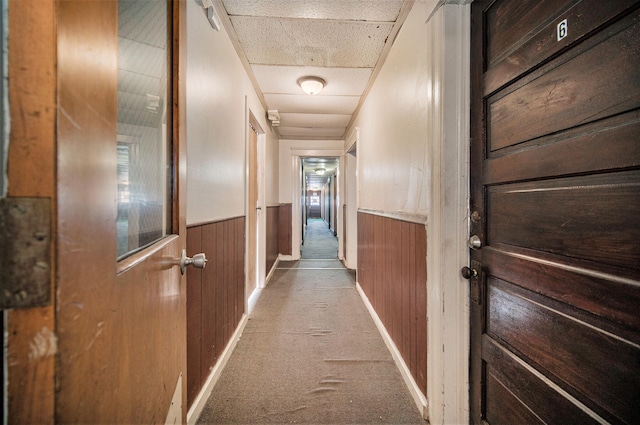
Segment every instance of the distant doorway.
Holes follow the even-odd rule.
[[[308,217],[309,190],[317,190],[321,192],[320,203],[322,219],[338,239],[342,238],[342,196],[343,186],[344,148],[338,149],[291,149],[292,164],[291,185],[292,195],[291,238],[292,242],[291,257],[294,261],[301,258]],[[342,247],[339,243],[337,259],[342,260]],[[329,213],[334,210],[334,214]]]

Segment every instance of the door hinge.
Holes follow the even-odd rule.
[[[29,198],[11,197],[0,200],[0,268],[0,308],[5,309],[35,307],[49,305],[51,300],[51,200],[47,198]]]

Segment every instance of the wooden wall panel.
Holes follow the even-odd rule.
[[[190,226],[187,235],[187,247],[190,255],[203,251],[209,260],[205,269],[188,268],[187,279],[188,290],[187,294],[188,318],[188,361],[187,365],[188,389],[188,405],[191,406],[231,338],[244,313],[245,298],[245,243],[244,238],[245,218],[241,217],[227,220]]]
[[[224,302],[225,298],[225,290],[222,273],[224,269],[224,258],[221,251],[216,249],[212,255],[211,260],[213,268],[210,272],[209,279],[203,283],[209,287],[215,293],[212,296],[212,303],[209,308],[213,310],[214,317],[212,320],[215,329],[214,350],[215,359],[219,357],[223,351],[224,339],[224,330],[226,323],[225,306]],[[211,245],[218,238],[217,231],[219,226],[215,224],[211,224],[207,226],[209,231],[214,232],[214,234],[210,241]],[[222,246],[223,241],[219,242]]]
[[[292,203],[279,204],[279,223],[278,227],[279,241],[278,243],[279,247],[279,253],[285,255],[292,255]]]
[[[399,279],[402,276],[401,269],[402,256],[397,253],[389,252],[388,263],[385,269],[385,287],[389,304],[387,308],[388,321],[392,334],[396,336],[397,340],[397,346],[401,348],[403,341],[402,329],[403,307],[402,288],[406,284]],[[401,253],[402,246],[401,233],[402,223],[397,220],[386,220],[385,225],[385,240],[388,251],[397,250]],[[401,282],[397,284],[390,285],[389,282]]]
[[[202,346],[202,278],[203,270],[192,267],[188,267],[186,272],[187,288],[187,402],[190,406],[201,389],[202,378],[201,367],[202,356],[201,354]],[[187,229],[187,254],[193,255],[202,251],[202,227],[191,227]]]
[[[411,370],[416,370],[416,342],[417,328],[415,322],[412,318],[416,316],[416,309],[415,304],[410,301],[416,298],[415,289],[412,285],[403,284],[402,287],[402,305],[409,305],[409,313],[402,316],[403,323],[402,328],[402,344],[400,348],[404,359]],[[409,226],[402,226],[401,235],[401,282],[408,282],[415,281],[416,271],[416,252],[415,248],[416,237],[414,229]]]
[[[220,282],[217,283],[224,288],[224,298],[221,300],[224,306],[224,324],[223,328],[224,334],[224,340],[223,345],[226,345],[230,338],[235,327],[235,323],[233,323],[235,316],[235,287],[231,287],[233,283],[229,280],[234,277],[231,272],[233,269],[231,257],[235,250],[230,238],[230,226],[224,225],[221,230],[221,238],[223,249],[220,251],[220,245],[216,246],[220,252],[216,255],[222,259],[223,263],[219,273]]]
[[[373,276],[371,271],[374,258],[372,230],[373,220],[368,216],[363,216],[367,219],[357,221],[358,230],[357,237],[358,241],[357,245],[358,253],[358,259],[357,272],[358,280],[365,293],[370,294],[373,290]]]
[[[416,329],[416,381],[419,387],[426,396],[427,376],[427,315],[426,303],[427,299],[427,271],[426,267],[427,247],[426,230],[423,225],[412,225],[415,235],[416,271],[415,284],[415,305],[416,313],[415,317]]]
[[[201,380],[199,384],[199,389],[201,388],[209,374],[208,368],[216,362],[217,337],[220,332],[220,326],[219,321],[223,320],[222,315],[218,320],[217,297],[216,288],[214,283],[216,274],[220,269],[221,265],[216,253],[211,250],[211,246],[215,246],[215,242],[219,240],[218,232],[222,226],[215,223],[197,227],[201,229],[202,235],[202,244],[200,252],[204,252],[208,259],[208,265],[202,270],[201,279],[201,326],[200,331],[202,343],[200,357],[201,355],[200,372]],[[191,295],[192,294],[188,294],[188,299]]]
[[[426,231],[424,225],[362,212],[358,212],[358,267],[357,274],[358,282],[390,335],[422,392],[426,394],[427,327],[426,306]]]
[[[266,267],[265,269],[267,274],[268,274],[278,258],[279,250],[279,239],[280,235],[279,226],[279,220],[280,206],[269,206],[266,210]]]
[[[384,295],[385,277],[384,273],[387,266],[386,261],[389,257],[386,251],[387,246],[385,242],[384,226],[385,218],[380,216],[374,215],[372,218],[372,231],[374,255],[371,269],[373,280],[373,286],[370,297],[373,301],[373,304],[380,318],[389,331],[388,321]]]
[[[238,240],[241,242],[236,245],[236,250],[233,258],[235,274],[236,290],[236,322],[239,323],[245,312],[246,299],[245,292],[245,237],[240,238],[240,235],[244,235],[245,229],[245,219],[240,219],[235,221],[235,234],[238,235]]]

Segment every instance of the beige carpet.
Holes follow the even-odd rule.
[[[305,231],[304,242],[301,248],[301,259],[338,259],[338,240],[323,219],[308,219]]]
[[[389,352],[357,293],[352,275],[338,261],[302,260],[294,263],[284,263],[275,273],[269,285],[262,293],[235,351],[216,385],[199,421],[205,424],[425,424],[406,387]]]

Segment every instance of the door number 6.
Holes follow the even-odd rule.
[[[562,20],[557,26],[557,41],[559,41],[566,37],[568,33],[568,26],[567,19]]]

